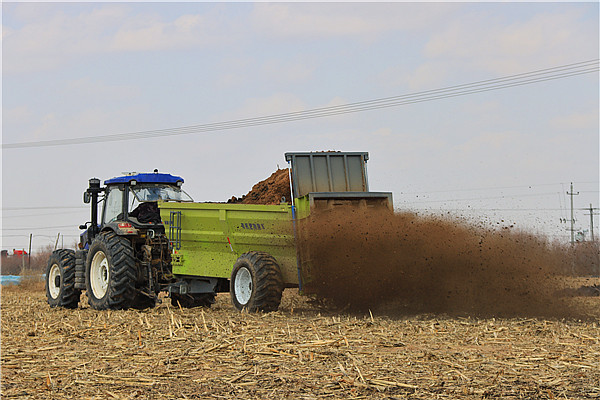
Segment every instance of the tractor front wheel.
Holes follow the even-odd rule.
[[[127,309],[133,305],[137,293],[135,288],[136,276],[136,268],[133,248],[130,242],[125,238],[119,236],[109,231],[98,234],[92,244],[88,253],[86,265],[86,288],[89,305],[96,310],[117,309]]]
[[[45,281],[47,300],[48,304],[52,307],[77,308],[79,302],[81,291],[75,288],[75,256],[73,250],[65,249],[53,251],[49,259],[46,271],[46,283]]]
[[[240,256],[234,265],[231,276],[230,291],[232,301],[235,308],[239,310],[245,309],[250,312],[254,312],[261,311],[265,312],[276,311],[279,306],[284,286],[282,277],[279,265],[273,257],[267,253],[263,252],[251,251]]]

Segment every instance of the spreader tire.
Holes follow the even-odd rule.
[[[192,308],[197,307],[201,307],[210,308],[212,304],[214,304],[216,295],[213,293],[203,293],[185,294],[171,293],[171,304],[175,307]]]
[[[77,308],[79,302],[81,291],[75,288],[75,254],[73,250],[65,249],[53,251],[49,259],[46,271],[46,280],[45,285],[48,304],[52,307]]]
[[[118,236],[114,232],[106,231],[96,236],[89,250],[86,265],[86,288],[89,305],[96,310],[117,309],[127,309],[133,305],[137,293],[135,288],[136,276],[136,268],[133,248],[130,242],[126,238]]]
[[[234,265],[231,276],[230,291],[232,302],[235,308],[239,310],[246,310],[250,312],[254,312],[261,311],[265,312],[276,311],[279,306],[284,286],[282,277],[279,265],[273,257],[267,253],[263,252],[251,251],[240,256]]]

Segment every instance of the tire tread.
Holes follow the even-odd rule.
[[[68,249],[60,249],[53,252],[49,259],[46,274],[46,292],[48,303],[51,307],[60,307],[72,309],[77,308],[80,298],[81,290],[75,288],[75,251]],[[51,267],[54,263],[58,264],[61,271],[62,279],[61,287],[58,298],[56,300],[51,298],[48,286],[49,272]]]
[[[236,263],[234,267],[233,273],[235,273],[238,266],[244,265],[251,269],[255,280],[255,290],[250,299],[247,305],[240,308],[236,301],[232,301],[237,309],[246,309],[250,312],[255,312],[259,311],[266,312],[276,311],[280,304],[284,285],[279,266],[275,258],[266,252],[256,251],[251,251],[241,255]],[[235,299],[233,280],[236,278],[232,276],[231,290],[232,300]]]
[[[113,310],[130,308],[133,304],[137,293],[135,286],[136,276],[136,266],[133,247],[130,241],[123,237],[116,235],[114,232],[108,231],[99,234],[95,239],[90,250],[98,246],[106,248],[106,255],[109,261],[110,275],[106,296],[101,299],[94,299],[89,282],[90,277],[89,270],[95,251],[89,251],[86,269],[86,282],[88,294],[88,302],[93,309],[104,310],[109,309]]]

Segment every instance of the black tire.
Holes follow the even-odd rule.
[[[157,305],[155,299],[151,298],[146,295],[139,293],[138,293],[134,299],[132,303],[131,308],[141,310],[149,308],[153,308]]]
[[[137,294],[135,284],[137,274],[133,248],[130,242],[126,238],[118,236],[114,232],[108,231],[97,235],[90,247],[87,258],[85,275],[86,281],[86,289],[89,305],[96,310],[116,309],[127,309],[133,305]]]
[[[250,312],[254,312],[261,311],[265,312],[276,311],[279,307],[284,286],[282,277],[279,266],[275,259],[267,253],[263,252],[251,251],[240,256],[234,265],[231,276],[230,291],[232,302],[235,308],[241,311],[245,309]]]
[[[210,308],[215,302],[216,293],[203,293],[185,294],[171,293],[171,302],[172,306],[177,307],[189,308],[200,307]]]
[[[52,307],[77,308],[80,298],[81,290],[75,288],[75,254],[73,250],[65,249],[61,249],[53,252],[49,258],[46,270],[46,280],[45,285],[48,304]]]

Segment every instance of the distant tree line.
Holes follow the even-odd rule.
[[[566,275],[583,276],[600,276],[600,241],[587,241],[577,243],[570,247],[564,246],[566,255],[568,260],[565,264],[563,273]],[[53,246],[49,245],[44,248],[35,252],[29,261],[29,254],[8,255],[5,251],[2,255],[0,271],[2,275],[32,275],[45,273],[48,259],[53,250]]]
[[[45,273],[48,259],[53,250],[53,245],[49,245],[44,248],[37,251],[33,254],[31,256],[25,252],[14,252],[17,254],[8,254],[8,252],[2,252],[1,265],[1,275],[32,275]]]

